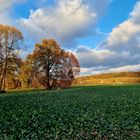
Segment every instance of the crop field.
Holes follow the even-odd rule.
[[[26,140],[30,139],[37,140],[84,140],[131,140],[140,140],[140,85],[125,85],[123,86],[104,86],[82,87],[76,87],[64,90],[44,91],[20,91],[10,92],[7,94],[0,95],[0,140]]]

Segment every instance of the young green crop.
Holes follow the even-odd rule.
[[[22,139],[45,140],[56,139],[61,140],[59,139],[83,140],[87,139],[104,140],[113,140],[136,139],[136,140],[140,139],[140,85],[131,85],[129,86],[106,86],[84,87],[71,88],[66,90],[46,91],[35,91],[8,93],[10,94],[0,95],[0,139],[11,139],[9,140]]]

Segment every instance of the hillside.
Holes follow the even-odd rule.
[[[122,72],[118,73],[114,73],[100,74],[96,75],[88,76],[79,77],[74,80],[73,85],[93,85],[108,84],[123,84],[136,83],[140,83],[140,72]]]

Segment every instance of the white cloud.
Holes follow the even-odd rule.
[[[76,42],[77,38],[81,38],[91,34],[93,33],[93,29],[97,19],[98,15],[97,9],[90,5],[94,3],[88,0],[58,0],[56,5],[52,7],[42,8],[40,8],[34,11],[31,11],[28,19],[20,19],[19,21],[24,28],[25,26],[25,28],[30,35],[30,36],[35,38],[36,39],[37,39],[39,35],[39,39],[44,37],[48,37],[55,38],[66,47],[71,47],[76,44]],[[106,0],[102,0],[102,3],[100,3],[100,7],[104,7],[105,3]],[[98,10],[99,8],[99,2],[98,4]]]
[[[122,72],[129,72],[127,71],[135,72],[140,71],[140,64],[136,64],[138,65],[128,65],[119,67],[111,68],[107,67],[103,67],[98,70],[99,67],[89,68],[81,68],[81,75],[84,75],[82,76],[87,75],[91,75],[98,74],[107,73]]]
[[[84,73],[93,73],[123,71],[135,71],[140,70],[140,19],[140,2],[137,2],[136,6],[135,6],[133,11],[130,13],[130,17],[125,21],[113,29],[112,31],[105,42],[94,49],[91,49],[87,47],[79,47],[76,51],[76,53],[78,57],[82,67],[84,71]]]
[[[5,1],[7,0],[1,0],[0,3],[0,24],[9,24],[10,22],[10,20],[7,10],[11,5],[13,3],[9,0]]]
[[[108,42],[107,46],[108,45],[107,47],[118,47],[128,42],[129,42],[130,39],[135,35],[140,32],[140,25],[138,24],[136,24],[130,19],[126,21],[119,25],[118,27],[114,28],[112,32],[111,32],[107,41],[108,41],[107,44]]]
[[[140,0],[136,5],[134,11],[133,10],[130,14],[133,18],[132,19],[134,23],[136,23],[140,24],[140,13],[139,15],[140,11]]]
[[[11,21],[8,15],[6,13],[4,14],[0,14],[0,20],[1,18],[0,23],[1,24],[10,24]]]
[[[26,2],[26,0],[0,0],[0,24],[11,24],[12,20],[9,15],[10,13],[11,7],[12,9],[13,4],[17,3]]]
[[[11,0],[1,0],[0,3],[0,13],[5,11],[8,7],[11,7],[9,6],[13,3],[12,2]]]
[[[130,18],[125,21],[113,29],[111,33],[110,33],[108,38],[106,42],[104,43],[106,44],[100,47],[106,47],[107,49],[114,50],[114,48],[117,52],[117,50],[120,51],[120,49],[123,50],[127,49],[128,50],[133,47],[133,49],[137,49],[139,42],[138,37],[139,39],[140,33],[140,2],[137,2],[137,3],[134,9],[130,14]],[[137,42],[137,44],[134,43]]]
[[[26,0],[0,0],[0,13],[5,12],[14,4],[17,3],[22,3],[28,1]]]
[[[135,63],[139,63],[139,59],[137,58],[140,58],[140,55],[137,55],[137,54],[133,56],[133,59],[131,59],[129,51],[124,51],[124,50],[118,53],[118,52],[112,50],[106,49],[92,49],[85,46],[80,46],[75,52],[75,53],[77,56],[80,62],[81,66],[82,67],[87,68],[101,66],[104,70],[104,67],[116,67],[120,66],[127,65]]]
[[[88,68],[93,66],[104,65],[110,65],[110,60],[113,59],[114,56],[118,56],[117,55],[115,52],[105,49],[98,50],[96,49],[92,49],[85,46],[81,46],[76,50],[76,54],[79,60],[82,67],[86,67]]]

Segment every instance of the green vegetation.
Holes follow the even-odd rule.
[[[140,85],[131,85],[127,86],[106,86],[84,87],[71,88],[66,90],[42,91],[31,91],[21,92],[17,91],[16,93],[11,92],[7,94],[0,95],[0,139],[8,139],[12,140],[19,139],[31,139],[35,140],[52,139],[81,139],[109,140],[115,140],[133,139],[137,140],[140,139]]]

